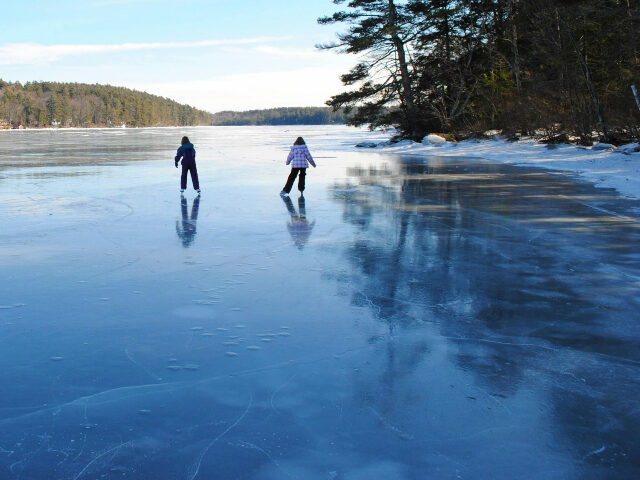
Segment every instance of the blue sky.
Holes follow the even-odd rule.
[[[34,1],[25,0],[3,4],[3,26],[0,38],[0,79],[23,82],[41,80],[108,84],[129,87],[172,98],[213,112],[227,109],[238,110],[284,106],[321,106],[332,95],[343,91],[338,77],[357,61],[353,57],[317,51],[313,45],[334,40],[338,27],[317,25],[317,18],[335,12],[336,6],[329,0],[134,0]]]

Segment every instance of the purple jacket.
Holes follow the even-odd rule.
[[[306,145],[294,145],[291,150],[287,158],[286,164],[288,165],[291,163],[293,168],[308,168],[309,164],[308,165],[307,160],[315,169],[316,165]]]

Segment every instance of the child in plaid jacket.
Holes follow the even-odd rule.
[[[298,189],[302,197],[305,185],[306,170],[310,164],[316,169],[316,165],[303,138],[299,136],[294,143],[288,156],[286,163],[287,165],[291,164],[292,168],[283,190],[279,194],[284,197],[289,194],[296,178],[299,174],[298,185]]]

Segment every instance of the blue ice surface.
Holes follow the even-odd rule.
[[[0,478],[5,479],[266,479],[581,478],[637,478],[640,474],[640,356],[639,349],[640,232],[637,203],[575,180],[569,174],[491,164],[477,159],[390,156],[345,150],[343,143],[368,138],[363,132],[331,127],[222,128],[0,132]],[[294,190],[288,200],[278,196],[288,172],[283,160],[297,135],[305,136],[320,168],[309,172],[304,202]],[[197,198],[190,187],[182,198],[172,157],[184,133],[195,143],[203,194]]]

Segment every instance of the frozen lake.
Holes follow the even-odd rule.
[[[640,205],[561,173],[494,164],[475,159],[384,155],[347,148],[369,133],[342,127],[228,128],[0,132],[0,478],[15,480],[65,479],[325,479],[329,480],[414,479],[640,479]],[[289,170],[284,164],[289,144],[303,134],[319,166],[307,175],[306,203],[293,190],[289,203],[278,196]],[[196,200],[191,185],[182,199],[173,157],[184,133],[195,143],[203,194]]]

